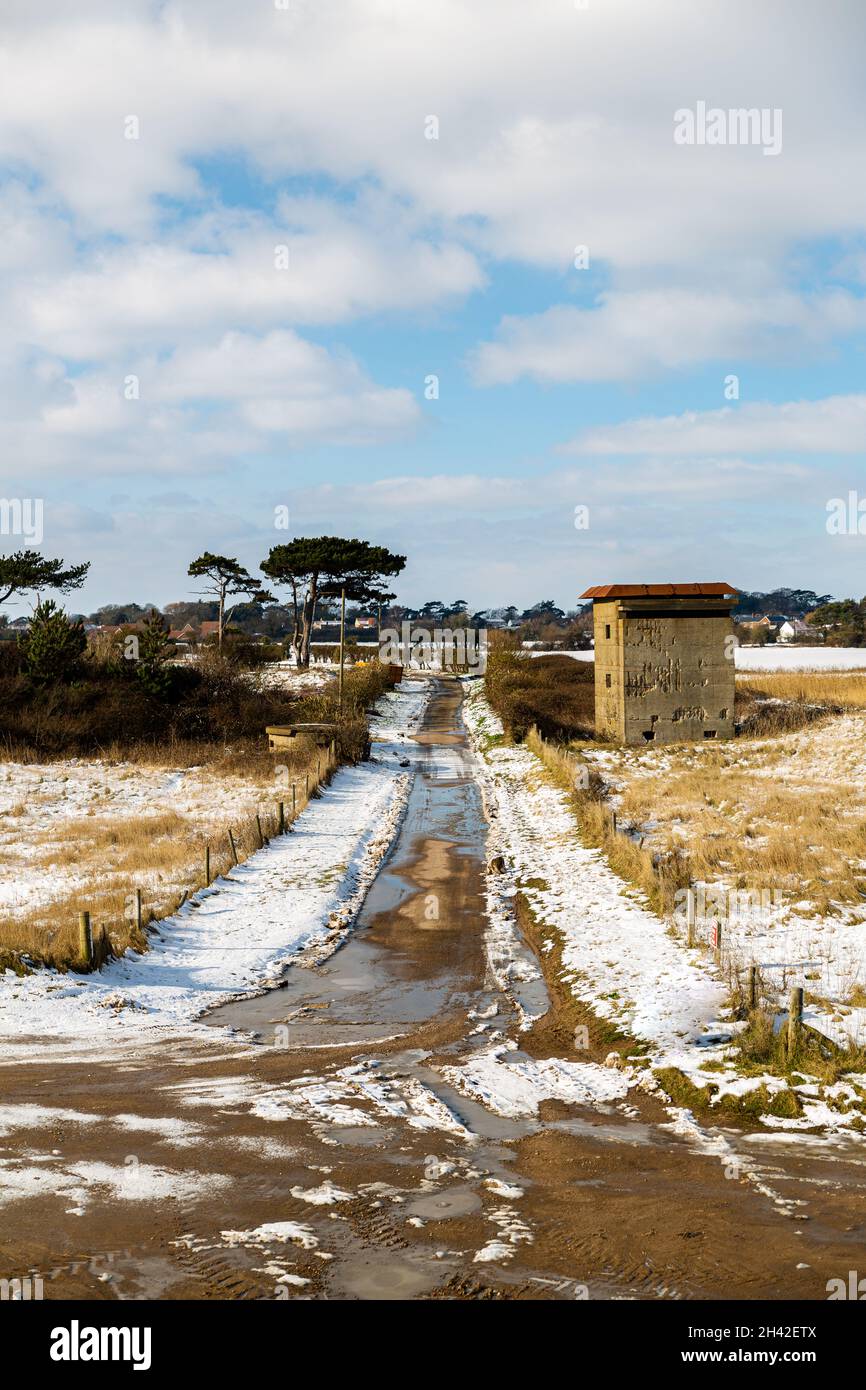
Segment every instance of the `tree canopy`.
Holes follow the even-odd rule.
[[[261,565],[262,572],[278,584],[285,584],[291,587],[295,620],[293,643],[298,666],[309,666],[309,649],[316,604],[320,594],[333,595],[345,589],[347,597],[360,601],[386,601],[390,596],[381,581],[402,572],[407,558],[361,540],[326,536],[315,538],[301,538],[273,547]]]
[[[207,585],[203,592],[214,595],[218,603],[218,643],[221,648],[226,618],[226,600],[229,596],[245,595],[261,603],[273,601],[271,596],[263,587],[262,581],[254,577],[234,558],[208,552],[204,553],[190,564],[188,574],[193,577],[206,579]]]
[[[5,556],[0,555],[0,603],[7,601],[11,596],[27,592],[41,592],[47,588],[65,594],[81,587],[90,568],[90,562],[66,568],[62,559],[51,560],[41,555],[38,551],[24,550]]]

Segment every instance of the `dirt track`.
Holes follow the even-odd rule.
[[[33,1104],[96,1117],[90,1124],[69,1116],[0,1136],[1,1157],[87,1182],[87,1205],[68,1193],[26,1196],[3,1207],[1,1275],[42,1273],[46,1298],[504,1297],[825,1298],[825,1282],[856,1266],[862,1243],[864,1168],[857,1149],[724,1131],[728,1142],[749,1164],[742,1172],[670,1131],[671,1116],[650,1096],[590,1110],[547,1100],[536,1119],[504,1120],[452,1091],[436,1068],[463,1062],[495,1035],[516,1036],[516,1008],[490,981],[484,947],[484,825],[475,782],[466,775],[457,686],[442,682],[418,740],[426,749],[401,836],[346,944],[323,965],[290,970],[286,988],[220,1009],[210,1022],[258,1031],[257,1041],[171,1039],[121,1055],[58,1061],[49,1051],[27,1064],[0,1066],[0,1106]],[[529,1056],[587,1060],[568,1050],[575,1018],[551,976],[548,1013],[518,1043]],[[290,1238],[249,1232],[278,1221],[300,1225]],[[160,1196],[150,1166],[170,1173],[172,1195]],[[495,1240],[502,1246],[497,1258],[476,1259]],[[590,1056],[601,1062],[609,1048],[600,1042]]]

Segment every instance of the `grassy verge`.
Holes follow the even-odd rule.
[[[124,765],[112,773],[136,781],[136,769],[194,770],[203,794],[187,814],[146,804],[146,793],[137,797],[144,809],[113,811],[97,797],[77,814],[40,824],[40,806],[13,805],[0,820],[4,833],[0,858],[5,872],[14,873],[16,865],[43,885],[55,877],[59,887],[24,909],[7,909],[0,921],[0,967],[23,972],[35,963],[63,969],[80,967],[77,925],[79,911],[89,910],[95,941],[105,936],[113,954],[148,949],[147,927],[174,913],[183,899],[205,884],[205,846],[211,846],[211,879],[228,870],[235,861],[228,834],[231,829],[240,861],[260,849],[261,839],[278,833],[278,802],[283,801],[286,819],[291,821],[293,800],[298,815],[337,765],[362,757],[367,737],[366,709],[391,685],[381,667],[369,665],[346,675],[344,719],[333,757],[302,736],[291,749],[269,754],[263,725],[271,720],[272,702],[261,697],[257,738],[245,735],[228,744],[196,740],[168,740],[162,750],[153,740],[111,745],[115,760]],[[298,722],[336,721],[336,693],[329,690],[282,707],[282,716]],[[217,805],[222,780],[233,778],[237,811],[215,814],[208,808],[207,785],[212,781]],[[142,889],[143,930],[137,926],[135,888]],[[31,813],[24,845],[16,829],[28,809]],[[55,774],[49,799],[46,809],[55,810],[58,780]],[[39,800],[38,782],[32,798]]]

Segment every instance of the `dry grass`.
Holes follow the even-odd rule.
[[[491,641],[485,676],[485,694],[509,735],[519,741],[535,726],[546,738],[592,738],[594,726],[594,668],[592,663],[580,661],[558,654],[533,659],[518,649],[514,639],[498,632]]]
[[[789,672],[778,672],[737,674],[737,693],[810,705],[824,706],[829,710],[866,708],[866,671]]]
[[[186,816],[165,808],[132,813],[125,802],[117,812],[101,801],[108,791],[100,788],[82,812],[39,829],[17,830],[1,853],[12,874],[16,868],[49,881],[55,871],[58,891],[24,909],[9,909],[0,924],[0,968],[20,969],[29,960],[63,969],[79,967],[77,925],[79,911],[90,911],[95,941],[104,928],[114,954],[147,948],[147,936],[136,925],[135,890],[141,888],[144,926],[174,914],[181,900],[205,884],[205,845],[211,846],[211,878],[228,871],[234,862],[227,831],[232,830],[240,860],[260,849],[257,812],[266,838],[278,833],[278,802],[284,801],[286,821],[294,814],[300,815],[318,786],[320,765],[324,782],[338,763],[360,757],[368,734],[364,711],[390,686],[381,669],[370,665],[347,675],[345,717],[334,762],[310,740],[300,736],[291,748],[269,754],[261,731],[256,738],[240,737],[232,742],[168,739],[161,745],[148,741],[110,744],[101,763],[124,764],[119,781],[135,776],[134,767],[171,770],[203,768],[214,782],[214,805],[219,805],[220,778],[242,783],[237,811],[209,813],[206,797]],[[329,721],[335,718],[335,690],[307,696],[291,710],[294,718]],[[30,806],[15,803],[4,815],[12,820],[63,796],[64,774],[59,769],[49,792],[40,798],[39,779]]]
[[[314,745],[306,744],[293,754],[287,788],[269,789],[267,805],[252,796],[247,812],[230,819],[224,816],[206,822],[170,811],[124,816],[89,815],[62,822],[38,835],[27,863],[49,875],[53,868],[76,879],[76,891],[64,893],[0,923],[0,964],[14,964],[14,957],[23,957],[62,969],[78,967],[78,913],[89,910],[95,940],[104,930],[115,956],[128,949],[147,950],[147,936],[137,928],[135,890],[142,890],[142,919],[145,927],[173,914],[183,900],[205,885],[205,847],[210,846],[211,879],[228,872],[235,862],[228,835],[231,830],[241,862],[261,848],[256,814],[266,839],[278,834],[278,800],[284,800],[286,822],[293,819],[291,782],[295,783],[295,815],[300,815],[318,788],[319,754]],[[322,782],[327,781],[334,766],[327,758],[322,764]],[[273,776],[273,756],[268,757],[268,770]]]
[[[860,865],[866,856],[866,804],[859,788],[835,785],[832,798],[826,797],[826,787],[808,781],[787,785],[768,776],[756,777],[746,761],[714,749],[686,768],[677,767],[676,755],[654,775],[631,779],[620,796],[620,815],[635,827],[651,827],[651,845],[664,853],[687,849],[692,879],[710,883],[723,880],[735,889],[777,890],[782,894],[810,901],[813,910],[828,915],[837,903],[860,903],[866,896],[866,875]]]
[[[640,888],[655,911],[663,916],[674,911],[677,891],[689,885],[689,861],[676,846],[657,849],[644,848],[640,842],[615,830],[610,809],[603,800],[604,785],[602,779],[579,755],[543,739],[535,728],[527,734],[526,745],[541,761],[558,785],[570,795],[572,808],[577,818],[584,841],[591,846],[603,850],[613,871],[624,880]]]

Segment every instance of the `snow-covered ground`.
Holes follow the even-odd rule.
[[[0,1032],[1,1036],[111,1034],[189,1024],[205,1009],[235,993],[260,988],[303,948],[333,940],[354,918],[382,858],[396,834],[407,801],[412,772],[400,767],[421,753],[407,737],[420,724],[429,692],[428,682],[408,682],[382,698],[373,721],[374,757],[370,762],[340,769],[296,821],[292,833],[278,838],[211,887],[196,894],[174,917],[163,920],[147,954],[130,953],[90,976],[61,975],[46,969],[21,979],[8,970],[0,979]]]
[[[717,911],[723,918],[726,953],[743,971],[753,964],[761,967],[765,985],[777,983],[780,1009],[786,1003],[786,993],[794,984],[827,1002],[827,1009],[810,1003],[804,1013],[808,1023],[837,1041],[866,1045],[866,1009],[848,1003],[853,990],[866,988],[866,907],[837,901],[830,913],[815,912],[806,884],[794,891],[770,885],[762,901],[751,904],[746,894],[737,895],[735,879],[704,886],[707,919]],[[778,740],[738,739],[730,770],[749,773],[746,793],[736,788],[717,807],[737,824],[761,817],[761,802],[774,787],[801,796],[805,803],[835,794],[835,805],[847,819],[863,813],[863,789],[866,784],[866,712],[854,711],[791,732]],[[625,786],[643,779],[675,779],[687,773],[699,780],[702,768],[717,755],[700,745],[672,745],[653,748],[584,749],[584,761],[598,769],[607,784],[609,804],[618,809]],[[673,832],[686,848],[690,843],[690,825],[679,820],[672,824]],[[652,848],[654,825],[639,826]],[[707,921],[697,934],[706,938],[710,927]]]
[[[214,775],[208,768],[168,769],[131,763],[73,759],[40,764],[0,763],[0,910],[8,918],[77,892],[93,877],[93,865],[79,864],[72,850],[73,833],[89,820],[135,820],[146,829],[147,819],[171,812],[198,826],[247,822],[266,799],[272,806],[281,794],[271,784],[231,774]],[[101,865],[101,880],[106,885],[112,881],[111,850],[106,848]],[[137,885],[147,890],[157,886],[156,873],[137,876]]]
[[[527,885],[523,889],[541,923],[555,928],[562,938],[566,980],[576,996],[639,1039],[651,1043],[669,1062],[719,1030],[718,1015],[724,1005],[725,989],[713,970],[690,959],[666,931],[665,924],[638,900],[608,866],[602,852],[584,847],[565,795],[543,777],[538,759],[526,747],[491,746],[485,758],[488,797],[497,810],[489,847],[500,847],[511,867],[509,873]],[[478,690],[470,694],[463,709],[467,726],[477,736],[501,733],[501,726]]]
[[[763,646],[740,646],[735,652],[735,666],[738,671],[822,671],[866,670],[866,649],[859,648],[788,646],[776,643]]]
[[[689,953],[679,937],[610,869],[601,851],[584,846],[565,794],[548,780],[538,759],[528,749],[498,742],[503,729],[477,683],[468,686],[463,716],[481,755],[480,771],[488,807],[493,810],[489,851],[504,855],[506,870],[490,876],[491,888],[503,904],[519,884],[542,927],[554,930],[562,945],[563,981],[596,1015],[609,1019],[646,1045],[653,1069],[675,1066],[699,1085],[717,1087],[717,1097],[742,1096],[764,1085],[770,1095],[787,1084],[771,1075],[742,1078],[735,1069],[732,1042],[738,1027],[728,1019],[727,985],[709,957]],[[590,1063],[559,1067],[555,1076],[540,1075],[495,1048],[471,1068],[456,1069],[449,1078],[457,1087],[508,1114],[526,1103],[525,1095],[562,1095],[563,1089],[604,1096],[607,1080]],[[750,960],[823,961],[821,979],[840,985],[862,950],[864,933],[836,922],[831,942],[821,919],[793,916],[775,938],[767,931],[760,941],[738,942]],[[837,1095],[808,1078],[796,1089],[804,1114],[796,1120],[765,1116],[766,1124],[784,1128],[843,1127],[857,1118],[866,1086],[866,1076],[851,1075]],[[807,1021],[832,1033],[830,1018],[813,1008],[806,1011]],[[858,1030],[860,1009],[846,1014],[849,1029]],[[855,1102],[849,1116],[826,1101]],[[789,970],[788,984],[800,982]]]
[[[847,648],[791,646],[780,644],[769,644],[764,646],[741,646],[735,649],[735,669],[745,671],[805,671],[866,670],[866,648]],[[534,658],[551,655],[562,655],[581,661],[594,661],[594,651],[543,651],[533,650],[527,654]]]

